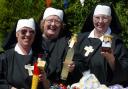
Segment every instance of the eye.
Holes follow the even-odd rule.
[[[22,35],[25,35],[27,32],[28,31],[24,29],[20,31]]]
[[[31,30],[28,32],[31,34],[35,34],[35,31]]]
[[[35,34],[35,31],[31,30],[23,29],[19,32],[23,35],[26,35],[27,33],[27,31],[30,35]]]

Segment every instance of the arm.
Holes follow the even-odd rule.
[[[113,78],[114,76],[113,80],[114,82],[118,82],[127,81],[128,79],[127,74],[128,76],[128,51],[121,40],[119,40],[115,42],[115,49],[113,51],[115,60],[114,61],[114,66],[113,64],[114,68],[113,73],[114,74]]]

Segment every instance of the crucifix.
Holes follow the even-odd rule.
[[[29,70],[28,71],[29,76],[32,76],[33,74],[34,66],[32,66],[29,64],[27,65],[25,65],[25,69]]]
[[[91,46],[85,46],[84,50],[85,49],[86,50],[85,55],[86,56],[90,55],[88,54],[94,51],[93,47]]]

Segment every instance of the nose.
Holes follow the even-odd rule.
[[[100,17],[99,20],[99,22],[103,22],[103,18]]]
[[[51,25],[55,25],[55,21],[53,21],[52,20]]]
[[[30,36],[30,32],[28,30],[26,33],[26,36]]]

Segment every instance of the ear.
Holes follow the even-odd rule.
[[[19,37],[19,33],[17,31],[16,33],[16,37]]]
[[[45,20],[41,20],[40,25],[41,30],[40,28],[41,32],[43,32],[44,24],[45,24]]]

